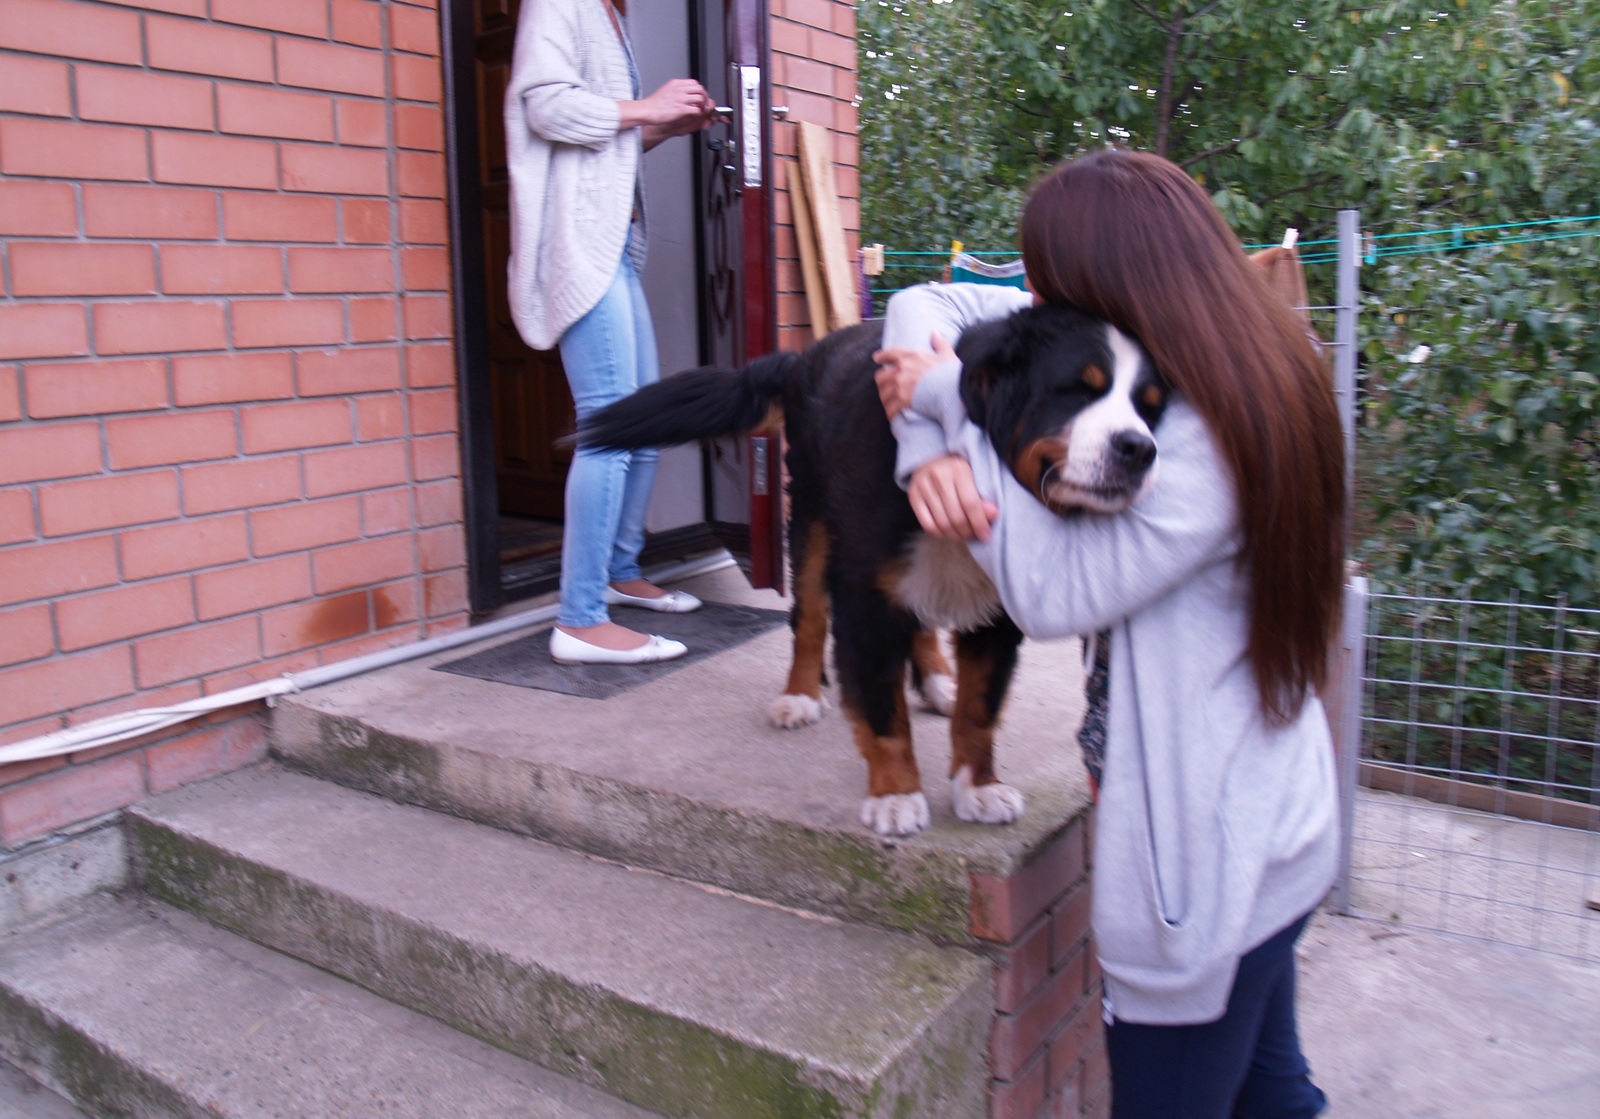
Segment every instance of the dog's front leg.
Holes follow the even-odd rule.
[[[789,675],[784,691],[769,707],[769,719],[776,727],[793,728],[815,723],[821,716],[823,705],[821,690],[828,624],[829,598],[825,576],[829,551],[825,526],[817,519],[802,519],[798,512],[791,524],[791,544],[794,566],[794,603],[790,618],[793,635],[793,650]]]
[[[835,654],[843,706],[851,724],[856,744],[868,766],[868,795],[860,807],[861,822],[882,836],[911,835],[929,826],[930,814],[913,751],[905,689],[906,666],[915,622],[876,593],[852,594],[835,595]]]
[[[994,736],[1015,669],[1022,634],[1009,617],[1002,615],[997,621],[973,631],[956,635],[957,675],[957,698],[951,726],[952,747],[951,772],[953,811],[960,820],[998,825],[1013,822],[1023,814],[1025,803],[1022,791],[997,780],[994,762]]]

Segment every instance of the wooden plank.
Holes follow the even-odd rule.
[[[1363,760],[1359,763],[1359,783],[1367,787],[1469,810],[1540,822],[1589,832],[1600,829],[1600,806],[1520,791],[1500,789],[1492,786],[1408,770],[1392,764]]]
[[[787,164],[788,180],[795,232],[799,250],[805,295],[814,339],[820,339],[829,332],[829,320],[814,226],[804,180],[798,163]]]
[[[829,331],[860,322],[860,310],[838,205],[833,166],[831,136],[825,127],[809,122],[799,122],[800,170],[815,232],[821,267],[823,286],[827,296]]]

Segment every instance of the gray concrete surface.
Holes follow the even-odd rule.
[[[1077,642],[1027,645],[996,743],[997,772],[1026,795],[1027,813],[1007,827],[962,823],[953,817],[948,779],[949,721],[917,707],[912,719],[918,761],[934,824],[920,835],[885,843],[859,823],[867,773],[836,700],[816,724],[790,730],[772,727],[766,711],[787,678],[790,636],[781,626],[715,657],[687,665],[617,697],[596,700],[488,682],[432,669],[469,651],[453,651],[280,700],[273,719],[274,750],[312,772],[399,799],[457,813],[568,846],[807,909],[962,939],[969,929],[969,872],[1011,873],[1052,836],[1084,815],[1089,798],[1074,736],[1083,705]],[[786,600],[749,589],[738,571],[730,568],[682,584],[705,598],[783,609]],[[629,622],[647,627],[649,613],[627,610]]]
[[[39,1084],[5,1061],[0,1059],[0,1119],[84,1119],[83,1114],[62,1097]]]
[[[165,907],[103,898],[61,924],[0,938],[0,1017],[7,1050],[50,1065],[75,1097],[105,1101],[104,1112],[86,1102],[87,1112],[139,1117],[202,1114],[220,1119],[275,1119],[286,1116],[410,1119],[648,1119],[647,1113],[555,1075],[321,972]],[[71,1119],[76,1114],[23,1084],[8,1103],[24,1119]],[[19,1082],[0,1078],[0,1092]]]
[[[1300,942],[1300,1016],[1303,1041],[1315,1078],[1330,1096],[1329,1119],[1597,1119],[1600,1115],[1600,967],[1526,949],[1410,929],[1382,921],[1321,914],[1315,918]]]
[[[44,919],[97,893],[117,889],[126,883],[127,863],[119,817],[111,817],[78,827],[15,851],[0,854],[0,932]]]
[[[1409,928],[1427,929],[1546,951],[1600,965],[1600,913],[1590,906],[1590,898],[1600,905],[1600,832],[1560,827],[1446,805],[1393,793],[1362,789],[1358,793],[1353,834],[1351,907],[1364,915],[1397,920]]]
[[[132,808],[129,840],[144,888],[265,944],[304,959],[546,1065],[648,1106],[715,1119],[784,1114],[782,1100],[802,1114],[964,1116],[979,1110],[988,1079],[977,1059],[992,1013],[989,967],[979,957],[911,936],[811,917],[577,854],[486,827],[266,766],[152,798]]]

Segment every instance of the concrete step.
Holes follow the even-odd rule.
[[[7,1062],[0,1060],[0,1119],[84,1119],[83,1113],[74,1107],[63,1097],[29,1077]]]
[[[437,1119],[444,1116],[510,1119],[646,1119],[649,1113],[509,1055],[327,974],[155,903],[101,898],[60,923],[0,938],[0,1052],[33,1077],[70,1097],[89,1114],[144,1119],[367,1119]],[[5,1119],[81,1119],[81,1114],[52,1093],[20,1092],[0,1108]],[[12,1082],[0,1077],[0,1098]]]
[[[983,1052],[994,1008],[988,961],[963,950],[935,947],[920,938],[809,916],[563,850],[485,826],[363,794],[270,765],[150,799],[128,811],[129,844],[138,881],[148,892],[560,1072],[667,1114],[723,1119],[982,1115],[988,1075]]]
[[[725,653],[687,665],[611,699],[595,700],[477,680],[435,669],[480,647],[476,646],[412,662],[278,701],[272,724],[274,751],[289,764],[335,781],[588,852],[801,908],[958,942],[969,941],[971,873],[1008,877],[1087,810],[1089,796],[1073,734],[1081,714],[1081,666],[1077,642],[1026,643],[997,744],[998,773],[1025,793],[1028,811],[1017,823],[999,828],[954,820],[947,783],[949,720],[917,709],[912,727],[934,824],[921,835],[886,844],[861,826],[858,815],[866,773],[836,702],[819,723],[787,731],[770,726],[765,710],[786,679],[791,636],[780,626]],[[686,588],[708,599],[772,608],[787,604],[770,592],[752,592],[735,569],[688,581]]]

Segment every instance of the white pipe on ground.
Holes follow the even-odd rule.
[[[153,733],[216,711],[262,700],[270,702],[277,696],[299,692],[414,659],[554,620],[559,607],[550,604],[435,637],[314,669],[283,676],[174,705],[147,708],[108,717],[0,747],[0,766],[94,749]],[[736,562],[725,549],[711,555],[651,570],[647,575],[653,582],[664,583],[720,570]]]

